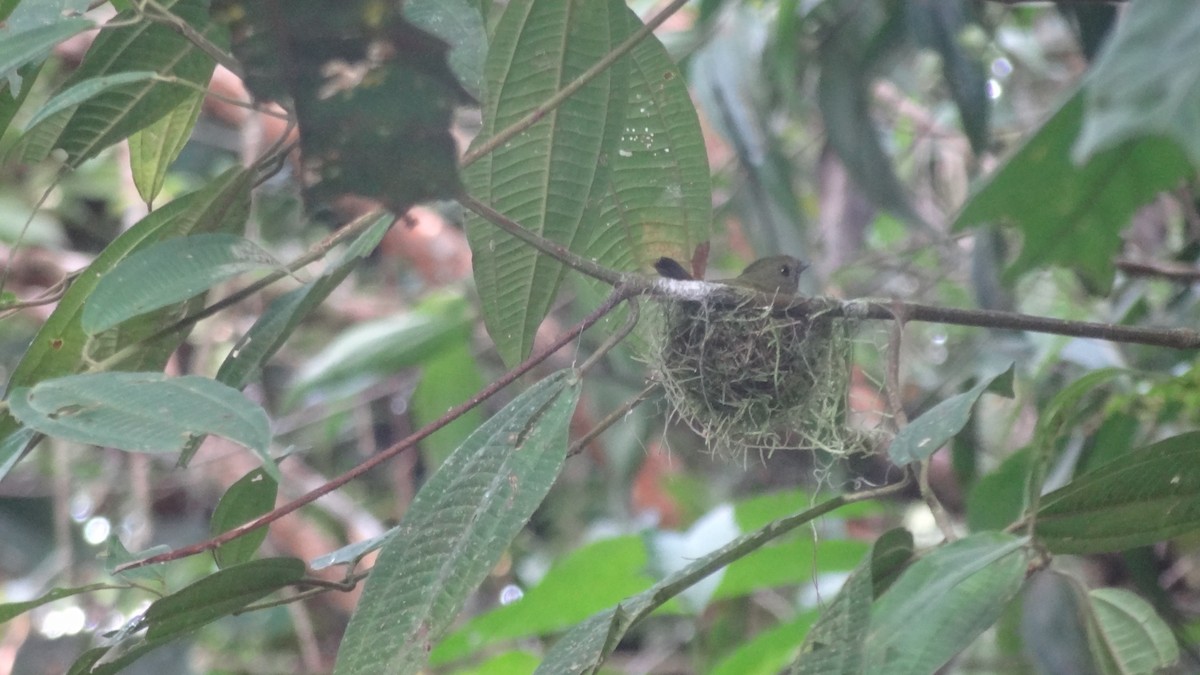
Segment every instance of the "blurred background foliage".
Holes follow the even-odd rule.
[[[712,180],[709,277],[731,276],[756,257],[784,252],[812,262],[801,289],[843,298],[876,297],[1134,325],[1195,326],[1200,223],[1194,196],[1196,46],[1157,44],[1154,27],[1200,23],[1200,10],[1134,4],[852,0],[697,0],[655,32],[684,75],[699,117]],[[430,653],[434,672],[529,673],[551,637],[729,540],[830,494],[895,481],[900,471],[878,456],[845,463],[804,452],[714,459],[656,395],[569,460],[545,501],[473,599],[462,621]],[[501,374],[512,360],[485,332],[461,208],[436,201],[410,210],[360,268],[307,319],[247,391],[270,411],[277,445],[298,453],[284,465],[286,497],[307,491],[433,420]],[[1103,367],[1129,369],[1084,394],[1051,457],[1049,488],[1162,437],[1197,428],[1198,384],[1193,354],[1093,340],[929,324],[908,324],[904,340],[902,401],[911,418],[1013,361],[1019,364],[1015,399],[984,397],[966,429],[932,459],[932,485],[952,515],[976,530],[1000,529],[1018,517],[1037,417],[1065,385]],[[220,494],[257,464],[227,444],[205,443],[186,474],[164,458],[107,451],[82,453],[56,441],[45,445],[0,482],[0,574],[6,599],[102,579],[104,544],[115,531],[128,550],[204,539]],[[898,500],[848,507],[744,559],[674,600],[632,634],[607,663],[613,672],[774,673],[793,659],[805,629],[882,532],[903,524],[925,545],[939,536],[915,489]],[[130,178],[130,150],[122,143],[85,158],[46,194],[56,168],[30,160],[19,131],[79,64],[88,41],[71,38],[0,94],[0,119],[9,120],[0,148],[19,158],[0,167],[0,230],[8,298],[33,298],[91,259],[146,210],[145,190]],[[227,619],[139,660],[129,672],[292,672],[325,672],[358,597],[351,591]],[[314,558],[394,526],[425,479],[511,392],[429,437],[420,447],[271,529],[265,545],[272,554]],[[953,663],[949,672],[1091,672],[1068,582],[1049,575],[1037,578],[998,623]],[[63,672],[95,632],[112,630],[145,604],[145,596],[127,589],[104,591],[44,607],[8,622],[0,640],[0,671]],[[1089,584],[1136,589],[1193,647],[1197,629],[1196,541],[1186,538],[1120,553],[1058,559]],[[306,169],[289,165],[256,189],[248,234],[280,260],[291,260],[362,209],[355,178],[331,176],[319,192],[325,207],[309,218],[296,177]],[[153,200],[157,205],[203,185],[280,136],[275,122],[209,97]],[[449,34],[409,17],[449,41],[457,83],[439,72],[439,115],[456,103],[453,132],[461,150],[479,130],[484,31],[495,31],[504,3],[459,1],[445,11],[473,19]],[[291,282],[200,323],[168,366],[173,373],[212,373],[270,300],[298,285]],[[644,386],[645,366],[635,338],[588,375],[570,430],[579,436]],[[888,415],[880,390],[886,338],[883,326],[864,325],[857,336],[851,394],[853,423],[872,428]],[[543,342],[596,305],[596,288],[573,280],[544,300],[549,315],[525,347]],[[33,306],[0,321],[0,370],[6,381],[49,309]],[[603,337],[589,334],[542,365],[527,384],[590,353]],[[169,566],[165,575],[181,579],[207,570],[207,558]],[[1135,10],[1140,29],[1111,44],[1116,23]],[[209,91],[236,92],[236,78],[218,69]],[[395,199],[406,205],[431,193],[421,184]],[[632,0],[629,7],[645,18],[661,3]],[[1129,92],[1142,76],[1165,89]],[[1146,110],[1122,109],[1110,99],[1141,101]],[[380,179],[390,157],[363,170]]]

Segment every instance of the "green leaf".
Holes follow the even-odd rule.
[[[287,398],[290,402],[316,389],[344,386],[351,382],[373,376],[389,375],[401,369],[420,364],[441,351],[447,342],[461,339],[470,331],[471,321],[468,303],[460,296],[441,295],[428,298],[414,309],[403,314],[374,321],[359,323],[337,337],[302,368]]]
[[[545,635],[567,628],[629,595],[643,591],[654,583],[646,571],[648,560],[645,543],[641,537],[630,535],[596,541],[579,548],[556,562],[536,586],[527,589],[521,599],[475,617],[446,637],[431,653],[430,664],[437,665],[460,659],[496,642]]]
[[[975,153],[982,153],[988,150],[991,106],[987,88],[988,77],[982,62],[983,45],[971,50],[964,38],[966,31],[984,32],[972,19],[970,2],[938,2],[934,3],[905,3],[905,9],[911,30],[923,45],[936,51],[941,58],[942,74],[956,105],[963,128]]]
[[[30,610],[66,597],[103,590],[121,589],[125,587],[103,583],[97,583],[79,587],[65,588],[55,588],[33,600],[0,604],[0,625]]]
[[[189,299],[221,282],[246,272],[281,267],[278,261],[252,241],[228,233],[207,233],[169,239],[152,244],[130,255],[104,275],[84,306],[80,325],[86,333],[94,335],[114,327],[130,318]]]
[[[234,612],[271,593],[294,583],[303,577],[305,570],[304,562],[294,558],[271,558],[251,561],[223,569],[199,580],[176,592],[152,603],[143,616],[148,626],[146,636],[147,641],[162,641],[176,637]]]
[[[589,238],[581,233],[581,224],[593,186],[608,169],[602,158],[616,131],[613,121],[623,110],[627,61],[621,60],[503,147],[477,160],[463,174],[469,192],[534,233],[580,251]],[[627,10],[622,0],[551,2],[520,0],[509,3],[500,19],[487,57],[483,127],[472,146],[476,147],[523,117],[597,62],[619,42]],[[486,326],[506,364],[513,365],[530,353],[537,328],[549,310],[563,275],[563,265],[472,214],[466,221],[476,281]]]
[[[213,536],[219,535],[268,512],[274,507],[278,490],[278,483],[260,468],[251,471],[230,486],[220,500],[211,518],[210,531]],[[224,544],[213,551],[215,560],[220,567],[225,568],[251,560],[267,535],[267,527],[261,527]]]
[[[212,433],[235,441],[254,450],[273,468],[267,451],[271,438],[269,419],[262,408],[250,402],[239,392],[213,380],[198,376],[169,377],[159,372],[103,372],[68,376],[44,381],[31,388],[18,388],[11,393],[9,400],[11,412],[18,420],[41,433],[82,443],[115,447],[129,451],[159,453],[178,451],[191,434]]]
[[[126,548],[115,531],[110,533],[105,545],[104,564],[105,571],[114,576],[124,579],[145,583],[150,581],[160,586],[164,580],[164,568],[156,566],[137,567],[117,571],[117,568],[129,563],[148,558],[161,553],[169,552],[170,548],[165,545],[156,546],[133,553]]]
[[[230,170],[210,182],[203,190],[186,195],[155,211],[114,240],[71,285],[49,318],[41,327],[9,379],[9,391],[75,372],[83,366],[85,349],[93,359],[106,357],[130,344],[143,340],[178,318],[181,308],[168,308],[128,322],[104,335],[102,344],[91,344],[79,323],[84,303],[94,290],[100,278],[130,254],[154,242],[174,236],[183,236],[193,232],[227,231],[242,228],[249,210],[249,191],[254,176],[239,168]],[[186,334],[176,333],[145,344],[131,359],[118,365],[124,369],[160,369]],[[20,426],[9,413],[0,413],[0,438],[7,438]]]
[[[0,42],[0,77],[6,76],[11,72],[30,62],[41,59],[56,45],[63,41],[95,26],[93,21],[80,17],[61,18],[50,24],[37,26],[14,33],[6,31],[0,32],[3,38]]]
[[[205,96],[200,91],[192,94],[169,113],[154,123],[131,135],[128,139],[132,177],[139,194],[147,205],[151,205],[162,187],[169,167],[179,155],[189,138],[199,116]]]
[[[628,61],[624,110],[619,114],[611,114],[607,124],[617,124],[615,144],[609,138],[599,160],[609,165],[609,172],[594,184],[581,227],[587,239],[585,254],[610,268],[625,271],[647,271],[661,255],[689,261],[696,247],[709,239],[712,216],[711,185],[708,160],[697,114],[684,79],[662,43],[651,35],[623,59]],[[616,36],[622,40],[643,26],[634,11],[625,11],[625,27]]]
[[[1169,438],[1133,452],[1120,461],[1107,464],[1044,496],[1036,520],[1036,538],[1050,551],[1056,553],[1096,553],[1123,550],[1164,540],[1200,528],[1200,432],[1192,432]]]
[[[1136,208],[1194,174],[1182,152],[1173,144],[1160,138],[1131,141],[1092,156],[1085,166],[1076,166],[1070,159],[1070,148],[1079,134],[1083,116],[1083,93],[1076,93],[999,169],[978,186],[953,225],[956,230],[983,223],[1002,221],[1017,227],[1023,238],[1020,256],[1006,271],[1004,277],[1010,283],[1025,273],[1055,264],[1076,270],[1093,291],[1102,292],[1110,286],[1113,276],[1112,258],[1122,244],[1119,235]]]
[[[380,548],[399,530],[399,525],[385,531],[381,534],[359,541],[313,559],[309,565],[311,569],[318,570],[337,565],[342,565],[356,562],[365,555]]]
[[[304,573],[304,563],[294,558],[273,558],[252,561],[221,570],[151,604],[143,616],[136,618],[110,638],[105,645],[87,651],[77,659],[69,671],[69,675],[107,675],[122,672],[128,665],[147,653],[185,634],[223,617],[236,613],[251,603],[301,579]]]
[[[341,645],[334,673],[415,673],[425,666],[430,645],[444,634],[471,593],[475,591],[544,498],[565,459],[568,425],[582,385],[575,371],[561,371],[532,386],[484,424],[439,468],[410,505],[398,533],[382,549]]]
[[[872,611],[869,634],[866,640],[866,672],[910,673],[923,675],[934,672],[994,623],[1022,587],[1029,559],[1027,540],[1000,533],[981,533],[944,545],[914,562],[877,601]]]
[[[1099,588],[1088,592],[1089,631],[1092,635],[1089,643],[1094,653],[1100,652],[1098,660],[1116,664],[1120,673],[1152,673],[1176,664],[1180,656],[1179,647],[1169,625],[1157,614],[1149,603],[1131,592],[1117,588]]]
[[[153,71],[130,71],[88,79],[62,90],[45,103],[27,124],[27,129],[32,128],[51,116],[68,109],[73,109],[82,103],[110,90],[126,85],[145,82],[156,78],[158,74]]]
[[[24,451],[33,439],[36,433],[32,428],[21,427],[11,433],[0,442],[0,480],[2,480],[21,458]]]
[[[1011,363],[1005,370],[981,379],[972,389],[945,400],[924,413],[900,430],[889,447],[888,453],[893,463],[899,466],[928,459],[931,455],[959,432],[968,422],[971,409],[985,390],[992,390],[994,381],[1001,395],[1012,396],[1013,365]]]
[[[109,146],[154,123],[192,96],[195,90],[186,86],[154,80],[146,80],[109,90],[50,116],[29,128],[10,152],[10,157],[23,162],[40,162],[53,148],[61,148],[67,152],[67,165],[75,168]],[[109,23],[121,25],[101,31],[79,67],[63,85],[62,92],[92,80],[138,71],[150,71],[189,82],[200,88],[206,87],[215,63],[189,41],[166,25],[138,19],[133,10],[118,13]],[[211,40],[217,38],[220,31],[208,17],[207,0],[163,0],[159,3]]]
[[[1195,114],[1200,107],[1200,81],[1195,65],[1200,59],[1200,14],[1191,0],[1161,0],[1157,2],[1132,3],[1093,66],[1085,85],[1086,109],[1083,125],[1072,155],[1076,163],[1083,164],[1098,154],[1129,141],[1158,136],[1170,139],[1185,152],[1193,167],[1200,168],[1200,123]]]

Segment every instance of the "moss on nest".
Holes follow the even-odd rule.
[[[845,426],[851,344],[850,327],[845,319],[819,315],[796,318],[756,302],[754,298],[733,289],[712,292],[702,300],[664,300],[662,320],[651,342],[653,369],[678,417],[705,439],[709,449],[719,454],[733,454],[754,448],[767,453],[780,448],[822,449],[841,456],[861,449]]]

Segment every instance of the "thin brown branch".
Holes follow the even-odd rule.
[[[1155,277],[1173,281],[1188,282],[1194,282],[1200,279],[1200,270],[1193,266],[1174,263],[1152,262],[1142,262],[1123,258],[1115,261],[1115,266],[1129,276],[1142,277]]]
[[[568,458],[578,454],[600,435],[614,424],[625,418],[631,411],[647,399],[652,392],[659,386],[655,382],[643,388],[640,392],[612,411],[586,433],[572,444],[567,453]]]
[[[438,419],[321,486],[253,520],[213,538],[161,554],[128,563],[117,568],[115,572],[172,561],[211,550],[246,533],[267,525],[335,490],[413,447],[420,441],[454,421],[512,383],[574,339],[609,313],[618,305],[635,294],[630,287],[618,286],[599,306],[557,339],[509,371],[466,401],[451,409]]]
[[[466,167],[531,127],[598,76],[633,49],[689,0],[673,0],[628,38],[591,67],[550,98],[532,110],[524,117],[502,130],[465,154],[460,165]]]
[[[572,252],[562,245],[545,238],[527,229],[490,206],[468,194],[464,193],[458,197],[458,201],[467,208],[536,249],[581,272],[616,287],[626,281],[624,276],[591,260],[582,257]]]

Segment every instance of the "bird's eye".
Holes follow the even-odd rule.
[[[789,276],[791,272],[789,265],[782,265],[779,270],[781,275],[785,276]]]

